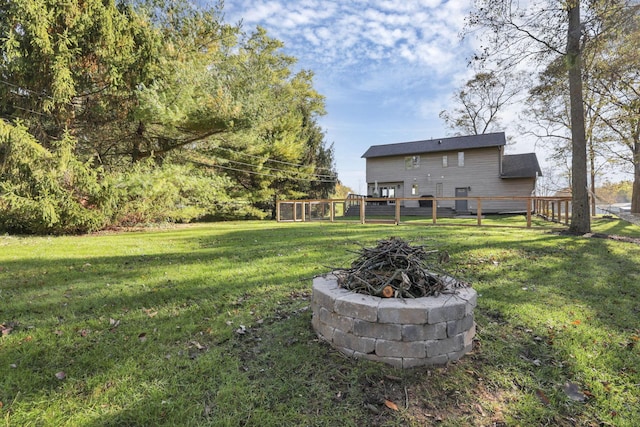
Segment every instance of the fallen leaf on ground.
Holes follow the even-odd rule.
[[[199,343],[200,342],[195,341],[191,341],[190,344],[197,348],[198,350],[202,350],[207,348]]]
[[[139,338],[140,342],[142,342],[146,341],[146,333],[141,333],[138,335],[138,340]]]
[[[12,322],[7,323],[9,324],[0,324],[0,327],[1,335],[4,336],[8,335],[13,331],[14,327],[16,324]]]
[[[151,318],[155,317],[158,313],[159,312],[152,310],[154,309],[147,309],[143,307],[143,311]]]
[[[57,379],[62,380],[66,378],[66,373],[64,371],[60,371],[56,373],[55,376]]]
[[[548,405],[550,404],[550,401],[543,391],[539,389],[537,389],[536,392],[537,395],[540,400],[543,404]]]
[[[384,403],[386,407],[392,410],[397,411],[399,410],[397,405],[393,402],[386,399],[385,399]]]

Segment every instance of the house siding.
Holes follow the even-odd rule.
[[[501,146],[462,150],[464,154],[464,166],[458,166],[458,151],[445,151],[434,153],[420,153],[420,167],[406,170],[405,156],[396,156],[367,158],[366,173],[369,195],[373,195],[373,189],[377,181],[378,187],[389,186],[396,188],[396,197],[415,198],[424,195],[437,196],[437,184],[442,183],[442,197],[455,197],[455,188],[469,188],[468,197],[486,197],[527,196],[532,194],[535,184],[535,178],[504,179],[500,177],[500,169],[502,150]],[[482,212],[522,211],[526,209],[526,201],[518,201],[493,200],[494,201],[483,201]],[[438,202],[439,207],[455,207],[455,200],[443,200]],[[477,211],[476,200],[469,199],[468,210]],[[419,206],[418,200],[408,200],[403,203],[408,207]],[[418,184],[418,195],[412,196],[411,190],[414,184]],[[442,157],[446,155],[448,160],[448,167],[443,167]]]

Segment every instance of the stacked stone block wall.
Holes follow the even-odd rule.
[[[411,299],[383,298],[355,293],[339,287],[334,275],[315,277],[313,283],[312,306],[312,325],[319,337],[347,356],[384,362],[399,368],[407,368],[426,365],[438,365],[457,360],[472,349],[472,341],[475,335],[474,309],[477,303],[477,293],[471,288],[457,288],[453,294],[443,294],[439,296]]]

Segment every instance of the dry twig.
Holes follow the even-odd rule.
[[[355,292],[377,296],[403,298],[414,298],[430,296],[437,296],[443,293],[455,293],[454,288],[470,286],[466,283],[456,280],[446,275],[439,265],[449,260],[448,253],[435,250],[427,250],[422,246],[411,246],[402,239],[393,237],[386,240],[380,240],[376,247],[370,248],[363,247],[358,253],[360,257],[351,264],[351,268],[333,270],[340,286]]]

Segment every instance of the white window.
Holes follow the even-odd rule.
[[[395,198],[395,187],[381,187],[381,197]]]
[[[436,183],[436,197],[442,197],[443,195],[443,183]]]
[[[463,167],[464,165],[464,152],[458,152],[458,165],[459,167]]]
[[[405,157],[405,168],[406,170],[415,169],[419,168],[420,164],[420,156],[408,156],[410,157]]]
[[[442,167],[444,168],[448,167],[448,159],[447,155],[443,155],[442,158]]]
[[[413,184],[411,190],[411,194],[414,196],[418,194],[418,184]]]

